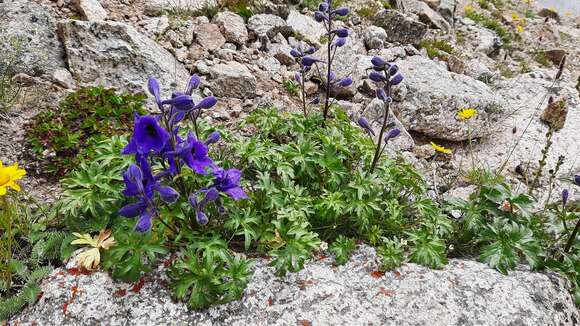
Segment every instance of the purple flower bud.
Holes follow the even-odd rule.
[[[359,125],[361,127],[368,133],[373,136],[375,136],[375,133],[367,119],[363,117],[360,117],[357,122]]]
[[[563,207],[565,207],[567,203],[569,196],[569,191],[568,189],[564,189],[562,192],[562,201]]]
[[[398,71],[399,69],[397,65],[392,65],[388,70],[388,72],[390,76],[394,76]]]
[[[132,182],[142,182],[143,178],[143,174],[141,169],[135,164],[131,164],[128,169],[127,171],[127,175]]]
[[[326,15],[323,13],[319,11],[316,11],[314,15],[314,19],[318,22],[322,22],[327,20],[328,19]]]
[[[375,56],[371,59],[371,63],[376,67],[378,67],[382,68],[388,65],[388,63],[384,60],[381,58],[377,56]]]
[[[290,53],[293,57],[298,58],[302,56],[302,54],[295,48],[293,48],[290,52]]]
[[[317,97],[315,98],[309,102],[309,104],[316,105],[320,103],[320,99],[321,98]]]
[[[154,210],[150,209],[145,211],[141,214],[141,215],[135,227],[135,231],[143,233],[148,231],[150,230],[152,225],[151,220],[154,214]]]
[[[381,100],[384,101],[385,101],[387,97],[386,93],[383,88],[379,88],[377,89],[376,90],[376,97]]]
[[[348,8],[344,7],[342,7],[335,10],[333,10],[333,13],[338,15],[339,16],[344,16],[348,15],[349,11]]]
[[[383,82],[386,80],[385,76],[381,73],[376,71],[372,71],[369,75],[369,79],[370,79],[375,82]]]
[[[327,2],[323,2],[319,4],[318,10],[322,12],[326,12],[328,10],[329,6]]]
[[[580,186],[580,175],[576,175],[574,178],[574,183],[578,186]]]
[[[206,140],[205,143],[207,145],[213,144],[219,141],[220,137],[220,135],[219,131],[215,131],[211,133]]]
[[[395,86],[401,83],[403,80],[404,79],[402,75],[400,74],[396,74],[391,80],[391,85]]]
[[[397,128],[393,128],[395,129],[390,130],[388,134],[387,134],[385,138],[385,142],[387,142],[391,139],[398,137],[401,133],[401,130]]]
[[[304,56],[301,61],[301,62],[304,66],[308,66],[308,67],[312,66],[315,62],[320,62],[320,60],[318,59],[313,58],[308,56]]]
[[[203,99],[194,107],[197,108],[208,109],[214,106],[217,102],[217,98],[213,97],[214,96],[210,96]]]
[[[193,208],[197,208],[198,204],[197,198],[197,194],[193,193],[189,195],[188,199],[189,203]]]
[[[139,202],[131,204],[129,204],[121,208],[118,212],[118,214],[122,216],[132,218],[130,217],[135,217],[141,214],[146,207],[146,206],[145,202],[141,201],[139,201]]]
[[[303,51],[307,54],[313,54],[316,50],[317,49],[312,46],[311,46],[305,51]]]
[[[194,108],[194,103],[192,97],[188,95],[176,95],[175,97],[170,100],[166,101],[171,104],[175,107],[176,110],[181,111],[188,111]]]
[[[198,224],[202,225],[206,225],[208,222],[209,221],[205,213],[200,210],[197,210],[196,213],[196,220]]]
[[[346,77],[348,78],[342,78],[344,79],[340,80],[339,85],[343,87],[347,87],[351,85],[353,82],[352,78],[350,77]]]
[[[297,83],[302,83],[302,81],[301,74],[297,72],[296,71],[294,78],[295,78],[295,81],[299,82]]]
[[[344,46],[346,42],[346,38],[342,37],[340,37],[335,41],[334,45],[337,47],[341,47]]]
[[[336,73],[331,71],[329,75],[330,79],[330,82],[334,81],[336,78]]]
[[[344,38],[348,37],[349,33],[348,29],[344,28],[340,28],[334,31],[338,37]]]
[[[198,88],[201,82],[200,78],[196,75],[192,75],[187,86],[185,93],[187,95],[191,95],[193,92],[193,90]]]
[[[218,205],[218,214],[223,215],[226,213],[226,210],[224,206],[222,205]]]
[[[160,186],[156,189],[159,193],[162,200],[167,203],[175,203],[179,197],[179,193],[174,189],[168,186]]]
[[[161,102],[160,97],[160,87],[157,80],[153,78],[150,78],[148,81],[148,89],[151,95],[153,95],[158,103],[160,103]]]

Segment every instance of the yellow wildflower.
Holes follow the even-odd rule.
[[[470,119],[476,115],[477,115],[477,110],[473,108],[464,108],[458,112],[458,118],[461,120],[466,120]]]
[[[115,239],[111,236],[112,230],[101,230],[98,236],[91,237],[91,235],[87,233],[83,234],[73,232],[73,235],[78,238],[70,243],[76,245],[88,245],[90,248],[80,254],[78,258],[79,267],[82,267],[88,270],[95,270],[99,265],[101,260],[100,249],[107,250],[116,244]]]
[[[4,196],[7,192],[7,188],[9,187],[17,191],[20,191],[20,186],[14,181],[21,179],[26,173],[26,171],[18,168],[18,164],[16,162],[11,166],[4,166],[0,160],[0,196]]]
[[[451,154],[452,152],[452,150],[436,144],[437,143],[431,142],[430,145],[434,148],[436,152],[438,152],[446,154]]]
[[[570,11],[565,11],[564,14],[565,17],[572,17],[573,15],[574,14]]]
[[[518,33],[522,33],[524,32],[524,28],[520,25],[517,25],[516,28],[518,32]]]
[[[474,7],[471,5],[466,5],[464,8],[465,12],[470,12],[474,10]]]
[[[519,20],[520,20],[520,18],[517,13],[512,13],[512,20],[516,21]]]

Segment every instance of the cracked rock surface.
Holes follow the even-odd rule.
[[[441,270],[434,270],[413,264],[406,264],[397,270],[383,274],[377,271],[377,257],[373,248],[360,246],[346,265],[336,267],[332,256],[319,255],[306,265],[303,271],[280,278],[275,276],[273,268],[267,266],[267,260],[257,259],[254,274],[242,300],[200,311],[189,311],[184,304],[173,302],[167,289],[162,267],[134,284],[115,282],[105,273],[101,272],[85,275],[74,269],[56,269],[42,285],[43,294],[38,303],[28,308],[10,322],[16,325],[92,325],[104,323],[108,325],[299,325],[544,325],[575,325],[580,321],[580,317],[562,279],[552,274],[535,273],[521,268],[505,276],[479,262],[453,259]]]

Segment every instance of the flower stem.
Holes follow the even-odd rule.
[[[578,220],[575,227],[566,244],[564,250],[564,254],[567,254],[571,248],[576,238],[577,234],[580,229],[580,220]],[[563,256],[560,258],[563,259]]]
[[[383,121],[377,142],[375,154],[371,166],[370,171],[371,175],[374,171],[381,155],[381,147],[383,140],[383,136],[385,132],[387,125],[390,112],[390,103],[386,101],[385,106],[385,111]],[[387,98],[391,98],[391,88],[390,81],[387,81],[386,88]]]
[[[307,117],[306,97],[305,86],[305,75],[303,67],[301,70],[301,83],[300,81],[301,86],[302,98],[302,102],[304,117]]]
[[[331,52],[332,48],[332,43],[333,35],[331,34],[332,28],[332,13],[331,3],[329,0],[328,19],[327,34],[328,38],[327,49],[327,59],[326,84],[326,89],[325,104],[323,112],[323,119],[326,120],[328,115],[330,94],[331,92],[330,85],[331,70],[332,60],[332,56]]]

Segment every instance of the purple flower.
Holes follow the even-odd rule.
[[[196,105],[195,105],[194,109],[208,109],[212,107],[217,104],[217,100],[215,97],[211,96],[210,96],[203,99]]]
[[[564,189],[562,192],[561,196],[562,198],[562,203],[563,207],[565,207],[567,203],[569,196],[569,191],[568,189]]]
[[[386,81],[386,80],[385,76],[381,73],[376,71],[372,71],[369,75],[369,79],[370,79],[375,82],[382,82]]]
[[[302,56],[302,53],[295,48],[293,48],[290,52],[290,53],[294,58],[298,58]]]
[[[199,174],[206,175],[207,173],[206,168],[213,166],[213,161],[208,156],[208,146],[202,142],[198,141],[193,133],[189,131],[187,140],[180,142],[176,147],[175,151],[168,152],[164,155],[168,158],[180,157],[190,169]]]
[[[157,80],[153,78],[148,79],[148,89],[151,95],[153,95],[157,104],[160,109],[162,108],[162,101],[160,95],[160,88],[159,84]]]
[[[173,94],[175,95],[172,99],[163,101],[163,104],[171,104],[176,110],[181,111],[189,111],[193,109],[194,107],[194,103],[193,98],[189,95],[178,93]]]
[[[158,153],[163,149],[170,137],[169,133],[158,124],[158,118],[151,116],[140,116],[135,113],[135,122],[134,133],[129,143],[122,149],[122,154],[147,154],[151,151]]]
[[[122,216],[130,218],[138,216],[142,214],[147,207],[147,204],[142,200],[141,200],[136,203],[129,204],[121,208],[118,213]]]
[[[322,12],[324,12],[328,11],[329,7],[328,3],[327,2],[323,2],[319,4],[318,10]]]
[[[362,127],[369,135],[374,136],[375,136],[375,133],[372,127],[366,118],[362,117],[360,117],[357,121],[357,122],[361,128]]]
[[[318,62],[322,62],[321,60],[307,56],[304,56],[301,61],[302,65],[310,67],[311,66],[315,63]]]
[[[206,214],[202,211],[201,210],[197,210],[196,213],[196,220],[198,224],[202,225],[206,225],[209,221]]]
[[[210,145],[218,142],[220,138],[220,134],[219,131],[215,131],[211,133],[205,141],[206,146],[207,145]]]
[[[335,10],[333,10],[333,13],[338,15],[339,16],[344,16],[348,15],[349,11],[348,8],[344,7],[342,7]]]
[[[373,66],[382,68],[388,65],[388,63],[384,60],[381,58],[377,56],[374,56],[371,60],[371,64],[372,62]]]
[[[200,78],[196,75],[192,75],[187,86],[185,93],[187,95],[191,95],[193,92],[193,90],[198,88],[201,82]]]
[[[247,199],[248,197],[241,187],[240,184],[241,175],[242,175],[241,171],[234,169],[225,170],[220,168],[215,168],[213,174],[216,179],[214,186],[218,190],[225,193],[237,201],[243,199]]]
[[[376,97],[381,100],[385,102],[387,98],[386,92],[385,92],[383,88],[379,88],[377,89],[376,90]]]
[[[309,104],[316,105],[320,103],[320,99],[321,98],[317,97],[315,98],[309,102]]]
[[[344,28],[340,28],[334,31],[338,37],[343,38],[344,38],[348,37],[349,33],[348,29]]]
[[[391,80],[391,85],[395,86],[401,83],[403,80],[404,79],[402,75],[400,74],[396,74]]]
[[[146,232],[150,230],[152,225],[151,221],[155,212],[153,209],[147,209],[143,211],[143,212],[140,216],[135,227],[135,230],[142,233]]]
[[[574,178],[574,183],[578,186],[580,186],[580,175],[576,175]]]
[[[391,65],[388,70],[388,74],[391,76],[393,76],[397,73],[399,69],[397,65]]]
[[[328,18],[323,12],[317,11],[316,11],[314,15],[314,19],[318,22],[322,22],[328,20]]]
[[[174,189],[168,186],[159,186],[155,189],[158,191],[161,198],[164,202],[169,203],[175,203],[179,197],[179,193]]]
[[[385,142],[387,142],[391,139],[398,137],[401,133],[401,130],[397,128],[393,128],[395,129],[390,130],[388,134],[387,134],[385,138]]]
[[[340,37],[335,41],[334,46],[339,47],[341,47],[345,45],[346,43],[346,38],[342,37]]]
[[[302,83],[302,81],[301,74],[297,72],[296,71],[294,78],[295,76],[295,81],[299,82],[297,83]]]
[[[351,77],[347,77],[340,80],[338,84],[342,87],[346,87],[350,86],[353,82],[352,78]]]

